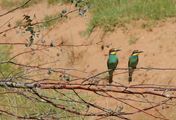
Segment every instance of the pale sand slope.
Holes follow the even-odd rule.
[[[174,18],[159,22],[154,26],[150,28],[143,28],[142,25],[147,22],[141,20],[127,24],[123,27],[117,28],[112,32],[107,33],[103,37],[103,31],[98,28],[94,30],[90,37],[86,37],[82,35],[86,29],[90,20],[90,15],[87,15],[84,17],[79,16],[78,13],[74,13],[69,15],[68,19],[61,22],[56,25],[44,38],[48,44],[52,41],[56,43],[61,43],[62,41],[66,44],[72,44],[77,45],[86,44],[90,44],[90,46],[72,47],[52,48],[38,52],[35,55],[27,54],[19,56],[16,60],[21,63],[25,63],[31,61],[30,63],[34,65],[59,60],[59,61],[51,64],[45,65],[51,67],[74,68],[88,72],[94,74],[104,71],[108,68],[106,66],[107,56],[109,48],[101,49],[102,44],[103,46],[110,45],[110,48],[120,48],[123,50],[118,54],[119,58],[119,62],[118,67],[127,67],[128,59],[129,55],[131,54],[132,50],[137,49],[145,51],[140,55],[140,59],[138,67],[147,67],[176,68],[176,28],[176,19]],[[133,76],[134,80],[131,84],[147,84],[176,85],[176,71],[158,71],[154,70],[148,71],[142,70],[140,71],[136,71]],[[43,3],[44,4],[35,5],[29,8],[17,11],[6,16],[0,18],[0,23],[3,24],[7,20],[14,16],[11,22],[12,26],[19,19],[21,19],[23,14],[35,15],[38,17],[34,21],[39,21],[47,15],[54,14],[66,7],[68,9],[74,9],[73,6],[68,5],[66,6],[54,6],[50,7]],[[16,29],[7,33],[7,37],[0,36],[2,42],[6,41],[11,42],[25,42],[25,40],[28,35],[26,34],[16,33]],[[123,84],[128,85],[128,75],[126,72],[125,74],[114,75],[114,81]],[[176,117],[175,112],[174,105],[171,109],[161,110],[162,113],[172,120]],[[97,99],[97,103],[111,107],[117,104],[115,101],[109,101],[109,99],[103,98],[105,101],[98,102],[102,98]],[[14,55],[24,50],[31,50],[22,45],[13,47],[12,54]],[[131,118],[134,119],[139,119],[148,120],[148,116],[142,113]],[[77,72],[70,72],[73,74],[79,76],[88,76]],[[5,26],[0,28],[0,31],[8,27]],[[41,34],[45,34],[48,30],[44,30]],[[114,74],[124,72],[122,71],[116,71]],[[58,52],[60,56],[55,56]],[[152,110],[151,113],[155,113]],[[151,117],[151,119],[155,119]]]

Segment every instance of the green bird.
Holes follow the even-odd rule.
[[[132,75],[134,71],[135,70],[138,63],[139,58],[138,57],[139,54],[143,52],[144,51],[134,50],[129,58],[128,65],[129,77],[128,81],[131,82],[132,80]]]
[[[109,55],[108,59],[107,64],[109,75],[109,83],[112,83],[113,81],[113,73],[117,66],[118,62],[119,61],[117,56],[116,53],[121,50],[119,49],[117,49],[113,48],[109,50]]]

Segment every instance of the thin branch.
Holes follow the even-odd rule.
[[[15,11],[16,10],[21,8],[28,4],[31,0],[26,1],[24,4],[23,4],[19,6],[8,11],[2,14],[0,14],[0,17],[4,16],[10,13]]]
[[[34,22],[36,23],[30,24],[32,25],[36,25],[41,24],[47,22],[53,22],[51,21],[56,20],[63,17],[59,16],[57,16],[57,17],[44,21]],[[7,32],[14,29],[18,28],[20,26],[26,26],[24,25],[16,25],[16,26],[6,29],[0,32],[0,34],[5,33],[3,32]],[[66,13],[65,16],[69,15],[70,14],[79,10],[80,9],[76,9],[72,10]],[[28,0],[30,1],[32,0]]]

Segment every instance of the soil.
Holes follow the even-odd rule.
[[[40,36],[34,42],[42,45],[41,40],[45,40],[45,45],[48,45],[52,42],[56,44],[62,43],[66,46],[53,47],[49,47],[46,49],[26,54],[21,55],[15,58],[16,61],[22,64],[35,65],[39,65],[43,64],[42,67],[75,69],[80,71],[75,72],[71,70],[67,72],[73,76],[86,77],[108,70],[106,65],[108,50],[111,48],[119,48],[123,50],[118,53],[119,61],[118,67],[121,68],[127,67],[128,59],[132,51],[136,49],[145,51],[139,57],[139,62],[138,67],[167,68],[176,68],[176,63],[175,65],[176,57],[176,18],[171,18],[156,22],[152,26],[147,26],[148,22],[143,20],[133,21],[120,27],[116,27],[114,31],[104,33],[101,28],[96,28],[90,36],[84,35],[92,15],[88,14],[84,16],[79,16],[77,12],[68,15],[68,18],[63,20],[49,29],[44,29],[40,32]],[[34,22],[42,20],[47,15],[52,15],[58,13],[63,9],[67,8],[69,10],[76,9],[70,5],[61,5],[49,6],[45,3],[41,3],[28,8],[18,10],[0,18],[1,26],[8,20],[11,19],[9,23],[14,26],[17,20],[23,19],[23,14],[34,16]],[[176,85],[176,71],[161,70],[136,70],[133,76],[133,80],[130,85],[143,84],[172,85]],[[1,34],[0,38],[0,42],[26,43],[26,39],[29,37],[29,33],[22,33],[20,29],[17,28],[6,33],[6,36]],[[104,98],[98,97],[95,101],[97,104],[115,109],[116,105],[124,105],[108,98]],[[125,71],[116,70],[114,74],[114,83],[118,83],[128,85],[128,73],[121,73]],[[162,107],[168,107],[164,106],[158,107],[162,114],[166,116],[169,119],[174,120],[176,117],[175,104],[163,110]],[[23,51],[28,51],[32,49],[43,48],[38,46],[26,47],[23,45],[14,45],[11,52],[11,57]],[[138,120],[149,120],[147,119],[155,120],[156,118],[151,117],[143,113],[140,113],[130,117],[131,119]],[[8,28],[7,24],[0,27],[0,32]],[[152,97],[149,99],[159,101],[163,99]],[[43,77],[43,75],[39,77],[35,75],[34,79],[39,80]],[[152,110],[148,112],[158,115],[157,111]],[[134,110],[129,107],[125,107],[124,110]],[[61,73],[52,75],[59,78],[60,74]],[[128,95],[118,95],[122,97],[128,97]],[[1,14],[7,10],[0,10]],[[138,104],[138,107],[142,107],[142,104]],[[134,96],[131,98],[138,98],[138,96]],[[50,78],[48,74],[44,76]],[[103,83],[107,80],[104,78]],[[74,46],[67,46],[68,45],[76,45]],[[106,78],[106,75],[102,76]],[[128,103],[135,104],[133,102]]]

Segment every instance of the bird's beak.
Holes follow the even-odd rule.
[[[138,53],[143,53],[145,51],[138,51]]]
[[[121,51],[121,49],[115,49],[116,52]]]

